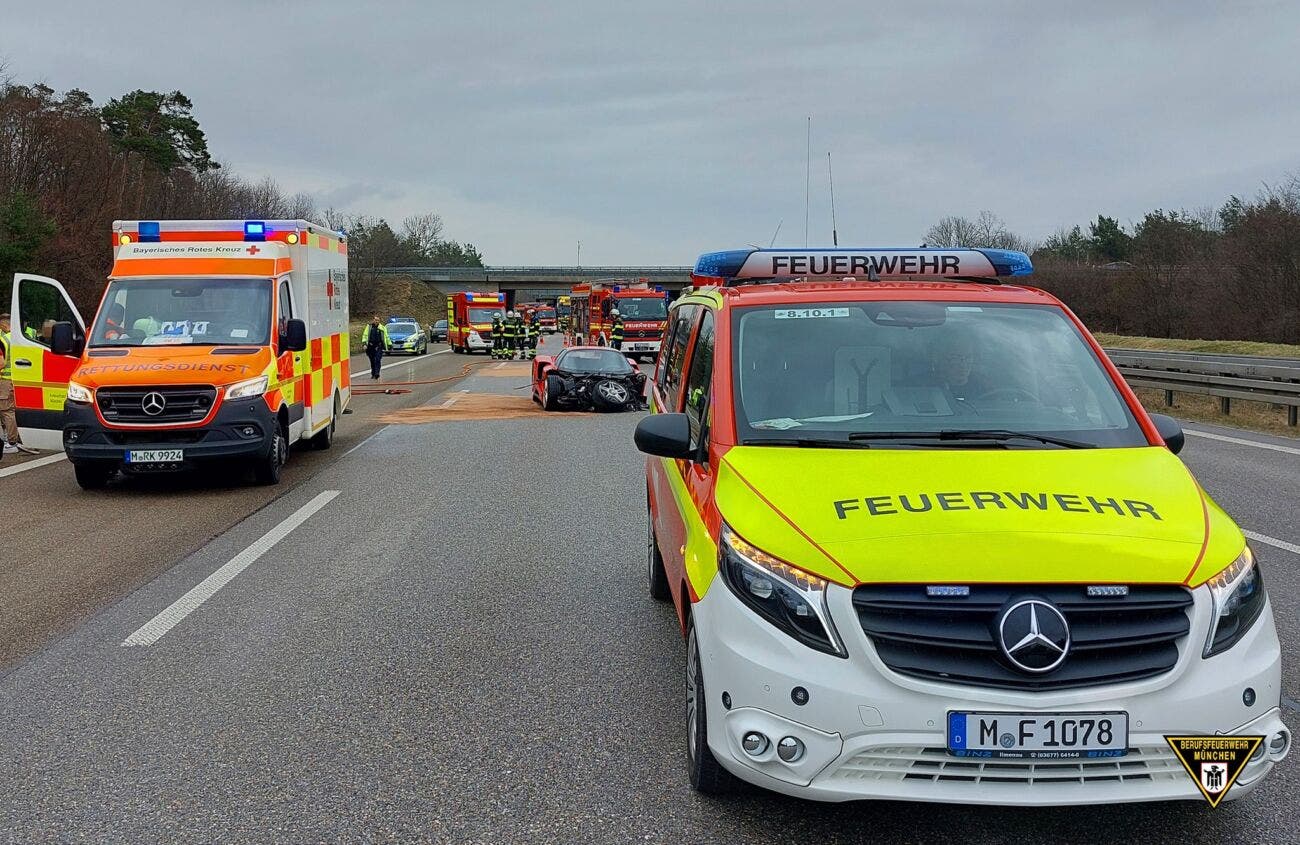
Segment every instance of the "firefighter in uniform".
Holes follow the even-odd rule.
[[[613,321],[610,332],[610,344],[613,349],[617,350],[621,350],[624,338],[624,325],[618,309],[612,309],[611,316]]]
[[[507,313],[503,328],[503,336],[505,343],[502,358],[508,360],[513,360],[514,356],[514,352],[517,347],[516,332],[515,312],[512,310]]]
[[[528,360],[535,360],[540,332],[540,326],[538,317],[536,311],[530,311],[525,329],[526,333],[526,356]]]
[[[500,311],[493,314],[491,329],[492,348],[491,357],[495,359],[501,359],[505,357],[505,350],[506,346],[503,321]]]
[[[526,323],[522,312],[513,312],[514,334],[514,349],[518,352],[518,356],[521,361],[525,358],[526,332]]]

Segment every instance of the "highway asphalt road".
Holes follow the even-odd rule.
[[[96,599],[18,650],[0,680],[0,841],[88,841],[789,842],[1300,842],[1300,769],[1295,756],[1248,799],[1211,810],[1202,803],[1029,810],[894,803],[819,806],[755,791],[722,800],[699,798],[687,786],[684,758],[683,642],[671,611],[645,594],[642,458],[629,445],[637,415],[564,415],[387,425],[360,401],[334,451],[296,456],[294,473],[278,489],[125,486],[88,498],[75,489],[65,464],[0,479],[7,506],[41,490],[44,513],[24,517],[49,547],[23,545],[25,577],[4,568],[4,586],[40,574],[33,553],[96,567],[86,545],[135,563],[108,570]],[[1300,442],[1196,425],[1183,456],[1218,500],[1256,535],[1291,548],[1256,541],[1288,655],[1300,645]],[[474,358],[480,371],[445,395],[407,396],[410,404],[454,401],[462,390],[520,398],[519,381]],[[1300,673],[1293,659],[1285,667],[1289,726],[1300,732]],[[417,365],[424,373],[459,372],[465,358],[446,354]],[[151,556],[125,556],[123,548],[157,533]],[[62,600],[29,593],[27,602]]]

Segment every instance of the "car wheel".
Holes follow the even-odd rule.
[[[619,381],[611,379],[603,379],[595,384],[592,390],[593,403],[597,410],[606,412],[624,410],[633,400],[633,394],[626,385]]]
[[[267,456],[261,459],[255,464],[254,472],[257,483],[268,486],[279,485],[281,478],[281,468],[285,460],[287,446],[283,432],[277,423],[272,440],[272,444]]]
[[[78,484],[83,490],[96,490],[104,488],[115,472],[114,467],[97,464],[74,464],[75,477]]]
[[[320,432],[313,437],[310,442],[315,449],[322,450],[327,450],[331,448],[335,433],[338,417],[340,412],[338,395],[335,394],[333,400],[333,409],[330,423]]]
[[[558,397],[563,394],[563,382],[559,377],[552,374],[548,374],[543,382],[542,393],[542,406],[547,411],[555,411],[559,409]]]
[[[736,785],[736,778],[717,761],[708,746],[707,719],[707,695],[704,685],[697,636],[693,620],[688,620],[686,713],[687,717],[687,744],[690,784],[694,790],[711,795],[723,795],[733,791]]]
[[[647,506],[647,545],[649,591],[652,598],[658,601],[671,601],[671,593],[662,556],[657,545],[657,538],[653,523],[653,516]]]

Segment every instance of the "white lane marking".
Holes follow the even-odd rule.
[[[344,457],[348,456],[368,443],[388,428],[389,426],[385,425],[385,426],[376,431],[371,435],[344,453]]]
[[[1243,530],[1243,534],[1252,540],[1300,555],[1300,546],[1292,543],[1274,538],[1270,536],[1247,530]]]
[[[441,404],[441,408],[450,408],[464,395],[469,392],[466,390],[461,390],[450,397]]]
[[[337,489],[322,492],[225,564],[220,567],[179,599],[122,641],[121,646],[146,646],[154,643],[249,566],[339,494]]]
[[[52,464],[66,459],[66,454],[57,454],[37,459],[31,460],[16,466],[5,469],[0,469],[0,478],[11,476],[23,472]]]
[[[437,352],[429,353],[424,356],[415,356],[409,359],[404,360],[400,360],[387,364],[381,366],[381,372],[390,368],[407,364],[415,364],[437,355],[445,354],[452,351],[451,349],[445,349]],[[362,376],[369,375],[369,371],[368,366],[363,366],[363,369],[354,374],[349,364],[350,377],[355,378]]]
[[[1249,446],[1291,454],[1300,455],[1300,448],[1286,446],[1265,442],[1223,435],[1191,429],[1184,429],[1185,433],[1189,435],[1241,445]]]

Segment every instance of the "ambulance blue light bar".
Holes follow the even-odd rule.
[[[139,221],[137,228],[137,234],[139,242],[161,242],[160,222],[156,221]]]
[[[1034,270],[1028,254],[1011,250],[959,248],[838,248],[834,249],[757,249],[722,251],[701,255],[694,268],[693,276],[729,280],[799,278],[833,280],[852,278],[864,281],[874,276],[881,279],[940,278],[989,278],[1030,275]]]
[[[244,224],[244,241],[265,241],[268,230],[264,221],[246,221]]]

